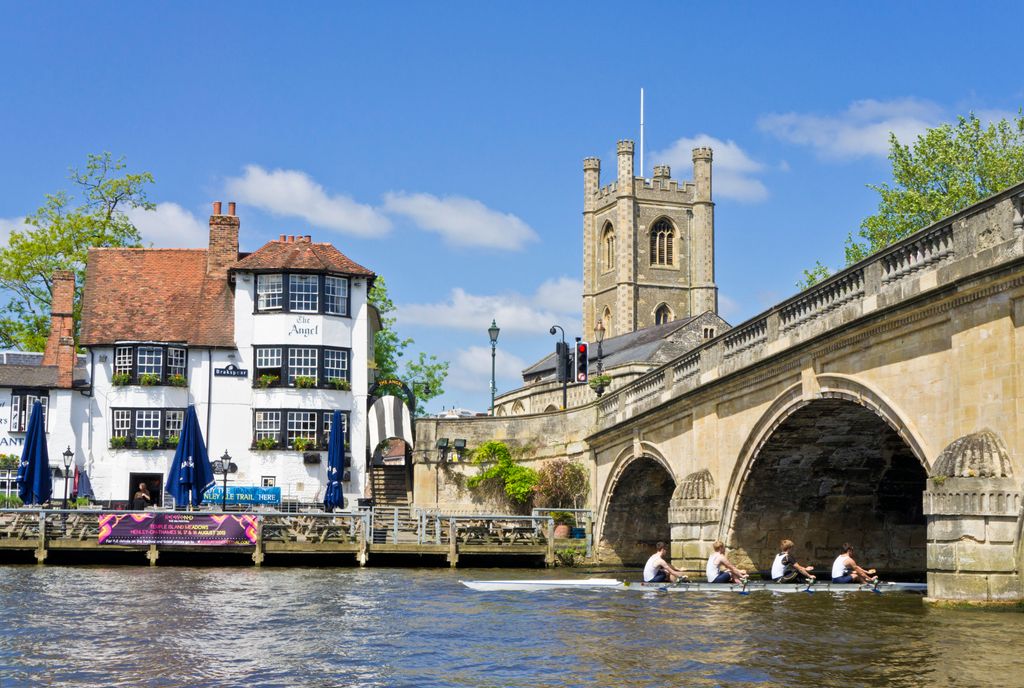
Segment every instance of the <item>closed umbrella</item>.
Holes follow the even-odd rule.
[[[178,443],[165,486],[166,492],[173,496],[176,505],[201,506],[204,493],[216,483],[193,404],[188,406]]]
[[[42,409],[40,401],[35,401],[31,411],[17,476],[18,494],[24,504],[41,504],[50,500],[52,492],[52,484]]]
[[[344,459],[345,455],[344,442],[344,433],[342,425],[342,415],[339,410],[335,410],[332,415],[331,427],[328,444],[327,473],[327,486],[324,499],[325,510],[329,512],[337,508],[344,508],[344,502],[341,484],[344,473]]]

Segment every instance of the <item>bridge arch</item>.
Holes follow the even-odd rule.
[[[595,536],[601,558],[605,561],[626,564],[641,564],[651,553],[657,541],[669,542],[671,533],[668,520],[669,505],[677,480],[669,462],[657,447],[650,443],[642,441],[621,450],[616,457],[600,498]]]
[[[726,494],[719,535],[737,549],[736,556],[754,569],[766,570],[783,537],[795,541],[801,559],[827,569],[843,541],[853,544],[860,558],[890,574],[923,575],[925,568],[925,522],[922,493],[926,487],[928,463],[926,446],[914,429],[884,396],[852,377],[833,374],[817,376],[818,392],[810,397],[799,383],[781,393],[757,422],[742,448]]]

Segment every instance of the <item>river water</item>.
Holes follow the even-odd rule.
[[[477,593],[458,585],[459,578],[566,577],[566,572],[464,569],[250,568],[0,566],[0,688],[23,686],[505,686],[527,687],[622,686],[1024,686],[1024,615],[1013,612],[948,610],[926,607],[919,596],[898,594],[791,594],[711,595],[622,591],[615,592]]]

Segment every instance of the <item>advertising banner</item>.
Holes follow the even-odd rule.
[[[129,545],[151,545],[248,546],[255,545],[257,528],[256,517],[249,515],[232,515],[202,514],[183,512],[150,512],[146,513],[100,513],[98,544]]]
[[[275,506],[281,504],[281,487],[228,486],[226,503],[232,505],[262,505]],[[215,486],[208,489],[204,494],[204,503],[215,508],[223,502],[223,486]]]

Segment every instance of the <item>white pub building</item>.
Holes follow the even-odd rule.
[[[378,317],[366,299],[375,275],[327,243],[314,243],[309,236],[282,236],[250,254],[238,253],[240,221],[231,202],[225,215],[219,202],[213,204],[208,249],[94,248],[89,251],[83,297],[80,343],[86,355],[75,356],[70,334],[71,273],[56,274],[52,330],[46,352],[36,365],[0,365],[0,399],[11,405],[8,424],[0,424],[0,453],[20,453],[29,402],[41,397],[49,409],[47,440],[52,467],[61,466],[61,453],[69,444],[96,500],[130,500],[137,484],[145,482],[159,505],[187,405],[194,404],[212,461],[227,452],[239,469],[228,477],[228,486],[280,488],[283,501],[322,502],[326,481],[326,442],[333,410],[340,408],[345,426],[347,480],[342,483],[347,509],[368,490],[365,461],[368,375]],[[60,498],[64,484],[54,480],[54,499]]]

